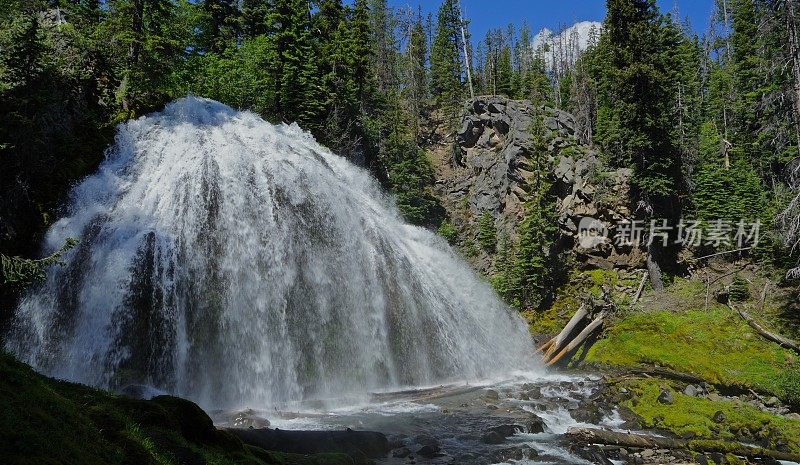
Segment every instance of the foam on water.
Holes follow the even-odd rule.
[[[189,97],[168,105],[164,111],[123,124],[97,173],[73,188],[65,217],[53,226],[46,237],[45,253],[59,247],[67,237],[79,237],[82,243],[66,256],[66,266],[52,268],[45,283],[30,292],[20,303],[5,347],[44,373],[101,387],[117,388],[130,383],[141,383],[194,399],[206,407],[265,406],[309,399],[330,399],[385,388],[433,384],[453,379],[480,379],[528,367],[532,346],[523,321],[500,302],[488,286],[433,233],[404,223],[375,181],[367,172],[328,151],[295,125],[271,125],[250,112],[239,112],[213,101]]]

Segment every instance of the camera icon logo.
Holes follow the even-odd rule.
[[[578,242],[583,249],[591,250],[608,241],[609,230],[603,222],[595,218],[589,217],[582,217],[578,225]]]

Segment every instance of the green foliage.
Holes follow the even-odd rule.
[[[677,212],[671,210],[678,204],[672,200],[677,196],[681,182],[680,148],[674,137],[675,120],[674,107],[682,76],[671,72],[685,38],[682,34],[675,34],[671,21],[662,17],[653,1],[609,0],[604,32],[592,57],[591,74],[598,84],[597,140],[609,156],[613,165],[633,167],[635,184],[642,199],[657,210],[656,214],[663,217],[674,217]]]
[[[461,58],[459,48],[459,14],[456,0],[444,0],[438,11],[436,31],[431,48],[430,63],[431,93],[440,105],[450,111],[456,111],[462,95],[462,75]]]
[[[448,244],[455,245],[458,239],[458,231],[452,223],[448,221],[444,221],[438,229],[437,233],[442,237],[447,240]]]
[[[766,198],[761,182],[749,163],[744,159],[738,151],[730,150],[724,143],[714,124],[706,121],[701,127],[699,147],[699,161],[694,181],[693,201],[698,219],[709,221],[720,219],[735,222],[745,219],[753,221],[757,219],[768,220],[760,217],[766,207]]]
[[[495,220],[493,216],[490,212],[484,212],[481,216],[479,220],[478,242],[483,249],[489,252],[494,252],[497,245],[497,231],[495,225]]]
[[[247,39],[237,48],[230,47],[220,54],[212,52],[193,59],[194,72],[197,77],[190,90],[195,93],[221,102],[236,108],[246,108],[261,114],[270,114],[277,105],[277,90],[273,68],[276,64],[276,52],[273,41],[265,36],[256,36],[255,38]]]
[[[308,456],[270,452],[244,445],[231,434],[214,428],[211,419],[196,405],[186,400],[165,396],[149,401],[128,399],[79,385],[45,378],[6,354],[0,354],[0,397],[4,414],[0,418],[0,455],[5,463],[11,465],[30,465],[46,463],[78,463],[84,465],[151,465],[172,463],[175,457],[190,457],[197,463],[265,465],[311,464],[322,465],[352,464],[352,458],[338,454],[323,454]]]
[[[556,199],[552,191],[552,186],[548,179],[551,168],[547,159],[546,145],[542,118],[534,118],[534,123],[530,130],[532,137],[531,151],[535,168],[534,175],[529,182],[530,193],[524,206],[525,216],[517,228],[517,241],[511,241],[503,236],[499,242],[494,274],[491,280],[494,288],[509,305],[521,309],[538,308],[552,299],[560,267],[557,258],[553,252],[553,245],[558,232],[555,219],[556,211]]]
[[[0,274],[3,280],[3,284],[19,287],[25,287],[30,284],[43,280],[45,276],[46,269],[54,264],[63,265],[61,258],[65,252],[73,248],[78,244],[78,240],[74,238],[68,238],[60,249],[49,256],[38,260],[26,259],[19,257],[10,257],[0,254]]]
[[[780,374],[778,376],[776,384],[777,388],[777,391],[782,393],[782,399],[786,404],[790,405],[795,409],[800,408],[800,369],[795,367],[785,370]]]
[[[734,278],[729,291],[730,295],[730,299],[735,302],[742,302],[746,301],[750,299],[751,295],[749,287],[749,282],[737,274]]]

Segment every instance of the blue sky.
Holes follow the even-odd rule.
[[[602,21],[605,16],[605,0],[462,0],[465,14],[471,22],[470,28],[474,39],[483,38],[487,30],[513,23],[518,26],[522,24],[523,20],[527,21],[534,33],[545,27],[556,30],[560,24],[569,25],[579,21],[591,20]],[[677,5],[682,19],[688,17],[694,30],[701,34],[706,30],[713,7],[713,0],[657,0],[661,11],[671,11]],[[421,6],[424,14],[431,11],[435,14],[441,2],[440,0],[388,0],[394,7],[411,6],[416,10],[417,6]]]

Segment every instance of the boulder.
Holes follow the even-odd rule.
[[[674,395],[672,391],[670,390],[661,390],[661,392],[658,398],[658,402],[666,405],[670,405],[674,403]]]
[[[683,391],[684,394],[691,397],[695,397],[700,394],[701,391],[696,387],[693,385],[688,385]]]
[[[361,463],[364,457],[372,459],[385,457],[390,451],[388,438],[383,434],[376,432],[347,430],[343,431],[290,431],[275,429],[244,429],[232,428],[226,430],[240,439],[243,443],[271,451],[300,454],[342,453],[354,458],[357,462]]]

